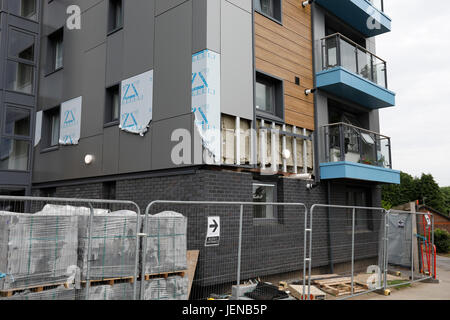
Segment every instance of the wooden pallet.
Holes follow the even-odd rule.
[[[128,277],[111,278],[103,279],[94,279],[90,280],[90,286],[97,286],[108,285],[112,286],[116,284],[123,283],[134,283],[135,279],[133,275]],[[87,280],[85,280],[81,281],[81,287],[86,287]]]
[[[8,298],[19,292],[28,291],[35,293],[37,293],[55,289],[63,285],[66,289],[69,288],[69,284],[66,282],[59,282],[61,283],[57,283],[41,285],[30,286],[18,288],[13,288],[5,290],[1,290],[0,293],[0,297]]]
[[[168,277],[175,276],[186,277],[184,276],[188,273],[187,272],[186,270],[181,270],[183,271],[168,272],[152,274],[146,274],[144,278],[146,282],[147,281],[151,279],[162,278],[167,279]]]
[[[312,282],[322,290],[326,292],[335,296],[339,296],[350,295],[352,294],[351,285],[351,277],[342,277],[340,278],[336,278],[321,280],[315,280]],[[368,286],[367,285],[357,281],[354,281],[354,286],[353,293],[359,293],[364,292],[368,290]]]

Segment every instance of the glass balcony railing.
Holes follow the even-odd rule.
[[[378,85],[387,89],[387,71],[386,62],[361,46],[355,43],[341,34],[337,33],[322,39],[322,70],[328,70],[340,66],[353,73],[357,74],[366,79],[377,84]]]
[[[384,0],[365,0],[372,4],[372,6],[373,6],[379,10],[383,12],[384,12]]]
[[[325,158],[323,162],[328,163],[345,161],[375,166],[388,169],[392,169],[391,156],[391,151],[390,138],[368,130],[356,127],[352,125],[344,123],[337,123],[328,125],[321,128],[322,132],[322,136],[325,140]]]

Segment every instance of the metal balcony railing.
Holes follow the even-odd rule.
[[[366,79],[371,81],[387,89],[387,65],[385,61],[361,46],[339,33],[337,33],[321,39],[322,45],[322,69],[326,70],[340,66],[351,72],[359,75]]]
[[[391,154],[391,142],[389,137],[345,123],[338,123],[325,126],[321,128],[322,137],[325,139],[325,162],[327,163],[344,161],[369,165],[385,168],[392,169]]]

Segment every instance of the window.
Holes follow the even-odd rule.
[[[45,143],[48,148],[55,147],[59,145],[60,123],[60,106],[55,108],[51,109],[44,112],[44,121],[45,139]]]
[[[116,181],[113,181],[109,182],[104,182],[102,186],[103,199],[111,200],[115,200],[116,198]]]
[[[260,113],[260,115],[269,115],[277,117],[281,119],[285,118],[284,117],[283,98],[283,84],[282,80],[277,79],[264,74],[258,72],[256,76],[256,86],[255,90],[256,94],[256,111]]]
[[[122,0],[109,0],[109,13],[108,32],[112,32],[122,28],[123,24],[123,7]]]
[[[281,14],[282,10],[281,9],[281,0],[254,0],[254,6],[256,11],[279,22],[281,22]]]
[[[37,20],[37,0],[9,0],[8,3],[8,10],[10,13],[18,15],[25,18],[33,20]]]
[[[276,202],[276,184],[253,183],[253,202],[260,203],[272,203]],[[266,206],[258,205],[254,205],[254,219],[276,219],[276,208],[270,205]]]
[[[120,85],[116,85],[112,87],[111,87],[106,90],[106,94],[105,117],[105,123],[110,123],[117,122],[119,119],[120,107]]]
[[[6,137],[2,137],[0,144],[0,170],[10,170],[27,171],[28,167],[30,146],[30,141],[20,140]]]
[[[61,28],[48,36],[48,50],[49,72],[52,72],[62,68],[63,66],[64,42],[64,28]]]
[[[8,61],[6,69],[6,89],[28,94],[32,94],[33,92],[34,70],[33,66],[25,63],[13,61]]]
[[[4,134],[10,136],[23,136],[30,137],[30,111],[26,109],[19,108],[7,106],[6,108],[5,115]]]
[[[9,57],[17,59],[25,60],[30,62],[34,62],[35,44],[35,37],[32,35],[12,29],[11,29],[9,33],[9,47],[8,51]]]
[[[346,192],[346,206],[371,207],[371,194],[370,189],[360,188],[348,188]],[[367,230],[371,230],[373,221],[371,220],[372,213],[367,210],[358,209],[355,213],[355,227],[358,229]],[[353,213],[353,209],[347,209],[347,226],[352,228]]]

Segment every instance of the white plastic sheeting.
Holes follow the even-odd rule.
[[[220,163],[221,155],[220,122],[221,116],[220,93],[220,83],[221,71],[220,54],[214,52],[210,50],[205,50],[193,55],[192,60],[192,111],[195,115],[195,126],[201,137],[205,148],[209,152],[209,156],[213,163]]]
[[[41,139],[42,123],[42,119],[43,113],[44,112],[40,111],[36,113],[36,120],[35,133],[34,146],[36,147],[39,143]]]
[[[147,131],[152,118],[153,90],[153,70],[149,71],[123,81],[121,85],[121,105],[120,128],[125,131],[143,136]]]
[[[77,145],[79,141],[80,137],[81,122],[82,102],[82,96],[74,99],[67,101],[61,104],[60,134],[59,141],[60,145]]]

